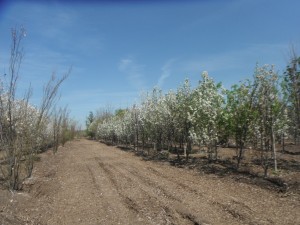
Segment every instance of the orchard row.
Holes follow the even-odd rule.
[[[143,149],[150,146],[156,150],[171,150],[175,147],[184,149],[186,157],[189,157],[193,145],[205,146],[209,161],[217,158],[219,145],[226,145],[229,141],[234,142],[237,149],[236,164],[238,169],[243,158],[244,150],[249,147],[259,149],[261,153],[261,164],[266,176],[271,163],[277,171],[276,143],[282,143],[288,138],[295,142],[299,142],[300,121],[299,117],[300,95],[300,77],[299,68],[300,58],[293,57],[285,73],[280,76],[274,66],[266,65],[256,68],[253,78],[232,86],[230,90],[225,90],[220,83],[216,83],[205,71],[196,88],[192,88],[188,79],[174,91],[170,91],[165,94],[157,88],[143,96],[139,104],[126,109],[117,110],[115,114],[103,113],[95,116],[91,113],[87,120],[88,132],[91,137],[113,144],[132,146]]]

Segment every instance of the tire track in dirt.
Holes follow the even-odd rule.
[[[98,164],[105,172],[113,185],[115,189],[119,191],[118,193],[127,207],[137,213],[140,213],[149,218],[149,214],[142,209],[146,209],[150,207],[160,209],[163,214],[164,220],[172,224],[176,221],[181,220],[181,224],[200,224],[199,219],[196,218],[196,216],[185,212],[189,211],[182,206],[178,207],[181,203],[180,199],[170,193],[160,185],[154,182],[140,174],[135,170],[123,163],[117,163],[118,167],[111,164],[105,165],[101,160],[101,158],[95,158],[98,160]],[[127,182],[131,183],[134,182],[138,184],[139,190],[135,192],[140,194],[143,198],[147,199],[147,205],[143,202],[137,201],[133,197],[129,197],[128,193],[124,187],[128,186],[130,189],[130,185],[125,185],[122,181],[122,186],[118,183],[118,179],[115,177],[120,177],[125,178]],[[171,204],[175,209],[170,208]]]
[[[88,171],[89,175],[96,190],[99,190],[100,189],[98,183],[97,184],[95,176],[90,167],[91,166],[86,165],[86,167]]]
[[[195,194],[203,196],[204,194],[195,188],[193,188],[181,182],[174,180],[174,177],[172,176],[167,176],[155,169],[151,167],[147,167],[148,171],[149,170],[159,178],[162,178],[167,180],[173,183],[181,188],[185,190],[187,190]]]
[[[121,185],[119,180],[118,182],[118,177],[116,176],[117,172],[117,171],[114,166],[110,165],[112,164],[107,165],[103,162],[101,161],[99,157],[95,157],[94,159],[93,157],[94,162],[93,164],[97,165],[98,170],[97,168],[96,170],[94,166],[95,172],[93,173],[97,173],[105,176],[105,180],[107,180],[107,182],[105,182],[105,186],[109,186],[109,189],[113,192],[114,196],[112,197],[117,198],[119,198],[118,203],[121,208],[125,208],[128,210],[126,215],[132,218],[136,218],[134,223],[132,224],[152,224],[147,221],[147,217],[143,215],[143,213],[137,202],[130,196],[123,193],[124,188],[122,186],[134,182],[127,176],[123,176],[122,184]],[[101,188],[97,183],[97,191],[102,192]],[[130,224],[123,221],[122,220],[122,224]],[[127,211],[123,209],[122,211]]]
[[[128,225],[135,224],[140,225],[157,224],[202,225],[209,224],[213,225],[228,224],[232,225],[245,224],[251,225],[292,224],[300,224],[300,204],[287,197],[282,199],[277,195],[255,186],[237,182],[225,177],[221,178],[211,175],[201,174],[195,171],[172,167],[160,162],[145,161],[131,153],[93,141],[80,140],[69,143],[53,157],[52,153],[44,156],[37,166],[37,172],[43,172],[34,174],[36,183],[30,186],[29,197],[21,204],[21,198],[14,202],[19,218],[35,218],[36,224],[46,225],[63,224],[93,225],[97,224],[110,225],[121,224]],[[22,207],[27,210],[28,205],[34,208],[30,211],[22,212]]]
[[[202,218],[200,220],[199,215],[193,213],[191,208],[187,205],[182,203],[180,196],[186,195],[186,190],[181,190],[185,193],[180,193],[178,197],[175,192],[179,185],[171,181],[165,177],[157,177],[158,173],[153,177],[153,168],[149,167],[146,167],[147,172],[140,169],[136,163],[140,164],[139,160],[135,159],[132,163],[129,162],[125,163],[117,157],[118,158],[113,158],[105,154],[103,157],[94,157],[102,171],[103,170],[112,185],[118,192],[118,194],[121,198],[124,205],[132,211],[142,215],[145,218],[154,218],[156,215],[149,215],[149,212],[153,211],[163,217],[153,223],[157,224],[161,224],[157,221],[165,221],[163,224],[206,224]],[[171,192],[158,183],[173,183]],[[136,184],[135,194],[133,197],[130,189],[133,183]],[[135,196],[143,196],[143,199],[148,199],[142,202],[140,198]],[[181,189],[188,187],[181,184]],[[193,189],[194,195],[196,193]],[[114,152],[117,154],[120,152]],[[160,210],[153,210],[158,209]]]
[[[162,186],[157,183],[154,182],[150,179],[141,175],[138,171],[126,168],[124,168],[128,173],[138,178],[141,182],[147,186],[151,187],[157,190],[159,197],[164,197],[171,200],[176,201],[179,203],[183,202],[182,201],[181,199],[175,196],[168,191]]]
[[[206,196],[200,191],[193,187],[189,186],[182,181],[179,181],[172,176],[167,176],[152,167],[148,166],[144,169],[140,169],[143,163],[137,159],[133,162],[129,161],[126,163],[123,162],[130,158],[121,154],[120,159],[118,156],[114,158],[110,154],[103,157],[94,157],[100,167],[104,172],[114,188],[116,189],[123,203],[128,209],[147,217],[147,213],[143,212],[142,208],[153,207],[159,208],[164,212],[164,216],[169,218],[171,221],[180,219],[182,223],[201,224],[205,224],[204,219],[199,219],[199,215],[195,214],[187,202],[182,203],[180,196],[191,195],[192,200],[201,197],[205,199],[204,202],[215,202]],[[215,204],[211,203],[209,207],[213,207],[215,211],[221,211],[227,213],[234,220],[239,223],[244,219],[244,216],[237,217],[233,210],[224,210],[226,207],[220,207],[220,204]],[[132,187],[132,183],[136,183],[139,189],[134,191],[148,200],[148,205],[145,205],[144,202],[137,200],[135,196],[129,196],[126,189]],[[166,185],[171,184],[172,192],[168,190],[158,183],[166,183]],[[120,152],[113,152],[117,155]]]
[[[135,213],[141,213],[140,207],[138,205],[135,200],[126,195],[122,194],[121,189],[115,177],[115,171],[106,167],[104,163],[102,161],[98,161],[101,159],[99,157],[95,157],[95,161],[96,160],[98,165],[104,172],[106,176],[111,183],[114,189],[115,189],[118,191],[117,193],[121,199],[124,206]],[[128,176],[124,176],[124,178],[126,178],[128,182],[132,182],[132,181]]]
[[[203,220],[199,220],[199,215],[190,212],[193,211],[188,202],[183,203],[179,196],[187,195],[191,195],[191,198],[203,198],[204,202],[209,202],[209,208],[213,207],[215,211],[226,213],[237,223],[249,224],[260,224],[260,222],[252,219],[252,212],[250,208],[244,204],[240,204],[237,202],[232,201],[228,204],[221,204],[212,197],[208,195],[204,195],[203,191],[196,190],[196,185],[188,185],[184,183],[184,179],[179,181],[172,176],[167,176],[152,167],[148,166],[146,168],[147,174],[140,167],[142,163],[127,164],[122,161],[117,160],[114,164],[110,163],[107,167],[102,161],[100,164],[109,175],[110,178],[115,187],[120,190],[115,177],[126,177],[131,183],[134,179],[145,190],[151,188],[157,191],[149,191],[143,194],[146,196],[150,196],[155,199],[156,202],[160,202],[160,207],[168,210],[164,211],[172,212],[171,217],[174,218],[178,218],[178,214],[182,218],[194,224],[199,224],[204,223]],[[172,189],[179,193],[178,195],[169,191],[157,182],[158,180],[162,183],[172,184]],[[172,209],[165,207],[167,201],[169,205],[173,205]],[[101,161],[101,158],[96,159]]]
[[[130,224],[129,220],[130,221],[134,221],[133,224],[149,224],[143,220],[139,221],[138,211],[135,205],[133,200],[129,198],[119,194],[117,183],[114,179],[114,173],[110,173],[110,170],[105,167],[99,163],[94,157],[89,159],[89,164],[85,164],[88,177],[92,184],[91,192],[94,196],[94,199],[98,199],[96,206],[100,204],[102,210],[101,214],[105,214],[105,218],[103,218],[101,224]]]
[[[114,173],[104,165],[104,163],[100,161],[98,161],[98,166],[104,171],[107,176],[107,177],[110,181],[115,189],[117,190],[119,189],[117,183],[116,179],[114,177]]]
[[[198,190],[187,185],[174,180],[173,177],[168,177],[162,174],[162,173],[151,167],[147,167],[147,170],[151,171],[154,175],[156,175],[159,180],[165,179],[169,182],[173,183],[181,188],[187,193],[188,190],[189,194],[201,196],[204,198],[208,198],[203,193]],[[230,215],[239,222],[244,220],[244,224],[248,224],[249,223],[245,221],[250,221],[249,225],[250,224],[253,224],[250,217],[245,216],[244,213],[242,214],[231,207],[225,205],[221,203],[215,202],[213,202],[213,205],[215,205],[223,211],[227,212]],[[187,219],[195,224],[199,224],[198,220],[197,220],[196,216],[191,213],[187,213],[188,210],[185,208],[180,208],[176,210],[183,218]],[[138,173],[138,170],[130,169],[132,170],[126,169],[129,173],[133,174],[140,178],[140,179],[146,183],[151,186],[156,186],[154,182],[152,182],[148,179],[145,178]],[[182,203],[182,200],[181,200],[177,197],[168,193],[165,189],[161,189],[165,191],[163,192],[169,199],[177,201],[178,203]],[[250,210],[249,206],[244,208],[246,208]],[[233,202],[231,203],[239,203],[237,202],[231,201]],[[234,204],[229,204],[229,206],[231,206]]]
[[[239,221],[243,220],[245,224],[255,224],[251,221],[253,217],[253,211],[250,207],[243,203],[235,200],[231,200],[229,204],[226,205],[222,203],[212,201],[213,205],[215,205],[223,211],[228,212],[231,216],[235,218]],[[166,176],[158,170],[151,167],[147,167],[147,169],[157,176],[158,178],[162,178],[174,183],[175,184],[184,189],[196,195],[199,195],[203,197],[203,198],[207,198],[209,196],[205,196],[203,192],[201,192],[195,188],[192,187],[174,180],[173,177]]]
[[[134,197],[129,195],[133,193],[127,193],[133,184],[138,182],[134,179],[135,177],[131,178],[127,173],[125,173],[119,168],[111,164],[107,165],[100,160],[102,159],[98,157],[94,159],[96,159],[100,168],[105,172],[105,174],[111,183],[114,189],[116,189],[118,194],[122,200],[122,203],[130,210],[141,215],[144,219],[148,219],[153,220],[151,215],[143,209],[150,207],[154,207],[158,208],[161,206],[157,204],[157,199],[150,196],[148,192],[146,192],[143,188],[139,187],[135,192]],[[147,199],[147,205],[143,202],[133,199],[138,195],[142,196],[145,199]],[[122,184],[118,178],[122,178]]]
[[[141,182],[146,184],[147,187],[152,187],[157,189],[161,191],[163,195],[154,196],[160,202],[160,197],[164,197],[164,198],[172,203],[169,204],[173,205],[175,210],[171,210],[168,208],[166,209],[170,212],[173,211],[173,213],[179,214],[183,218],[195,224],[200,224],[199,218],[191,212],[192,210],[187,208],[187,206],[183,204],[181,199],[175,195],[170,193],[170,192],[163,188],[163,186],[159,185],[148,178],[139,173],[139,169],[132,166],[128,166],[126,167],[122,167],[122,171],[126,171],[129,173],[124,173],[120,172],[121,176],[126,176],[126,174],[130,174],[138,178]],[[195,189],[183,183],[175,181],[171,178],[164,175],[155,169],[149,166],[145,168],[152,174],[156,176],[155,180],[166,180],[171,183],[175,185],[175,189],[179,191],[178,186],[183,190],[185,195],[190,194],[205,197],[202,193]],[[235,218],[238,218],[229,211],[225,211]],[[118,165],[126,165],[122,163],[118,163]],[[237,219],[240,221],[242,217]],[[201,224],[205,224],[202,221]],[[224,211],[223,207],[221,210]],[[190,193],[186,192],[189,191]]]

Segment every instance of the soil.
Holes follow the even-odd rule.
[[[13,224],[64,224],[68,225],[79,224],[85,225],[108,224],[203,224],[271,224],[300,224],[300,204],[298,192],[279,192],[275,189],[268,189],[252,183],[243,182],[231,176],[220,176],[214,173],[204,173],[196,169],[172,167],[168,161],[147,161],[140,157],[135,156],[133,152],[126,151],[94,141],[80,139],[66,144],[55,155],[50,151],[40,154],[41,160],[36,163],[32,177],[24,182],[24,189],[20,192],[11,192],[0,188],[0,224],[4,225]]]

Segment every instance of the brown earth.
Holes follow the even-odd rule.
[[[37,162],[32,177],[25,182],[23,191],[14,193],[4,190],[0,190],[0,224],[4,225],[13,224],[64,224],[68,225],[79,224],[85,225],[108,224],[222,224],[300,224],[300,204],[298,195],[280,193],[251,184],[244,183],[226,176],[222,177],[212,174],[199,173],[199,171],[182,168],[171,167],[168,162],[158,162],[146,161],[130,152],[125,151],[96,142],[82,139],[68,143],[65,147],[59,149],[55,156],[51,151],[41,154],[41,160]]]

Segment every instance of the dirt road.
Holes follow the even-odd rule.
[[[172,167],[164,163],[145,161],[131,153],[93,141],[82,140],[69,143],[55,155],[50,152],[44,153],[37,164],[32,178],[25,182],[25,192],[2,195],[2,210],[0,202],[0,223],[5,224],[29,224],[64,224],[68,225],[79,224],[85,225],[110,224],[231,224],[300,224],[300,203],[290,196],[286,196],[251,185],[232,180],[228,178],[221,178],[211,175],[203,174],[190,170]]]

